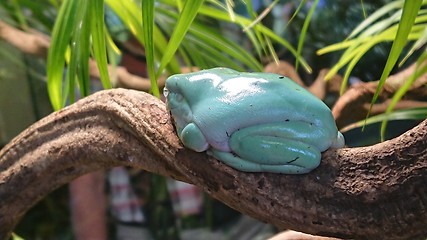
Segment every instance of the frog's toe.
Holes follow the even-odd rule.
[[[332,143],[331,148],[341,148],[345,146],[345,141],[344,137],[342,133],[338,131],[337,136],[337,137]]]

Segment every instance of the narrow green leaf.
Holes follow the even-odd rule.
[[[255,12],[254,7],[252,1],[245,1],[246,9],[249,15],[252,19],[255,19],[257,15],[256,10]]]
[[[319,1],[320,0],[314,0],[312,4],[308,13],[305,19],[303,26],[301,30],[300,36],[298,42],[297,52],[295,66],[296,71],[298,71],[299,64],[302,57],[301,53],[302,53],[303,46],[305,38],[308,28],[310,22],[314,12],[316,8]]]
[[[18,0],[12,0],[12,4],[15,11],[16,12],[14,12],[17,19],[20,27],[25,31],[29,30],[28,29],[28,25],[25,17],[24,14],[23,14],[19,3]]]
[[[285,28],[287,28],[287,27],[293,20],[298,14],[305,5],[305,4],[307,0],[301,0],[297,8],[294,12],[292,16],[291,16],[289,20],[286,24]]]
[[[223,37],[223,34],[215,28],[211,28],[205,25],[197,23],[193,23],[190,27],[182,43],[195,41],[196,43],[192,45],[195,49],[199,49],[199,51],[191,51],[187,53],[182,51],[183,58],[187,65],[190,65],[190,59],[196,58],[195,54],[200,53],[203,58],[208,58],[208,60],[213,59],[212,55],[214,55],[219,51],[223,53],[219,56],[224,64],[221,66],[226,66],[233,67],[226,64],[233,62],[232,65],[241,69],[242,66],[236,65],[235,62],[245,64],[247,69],[248,68],[255,71],[261,71],[263,67],[253,56],[251,53],[235,42]],[[179,15],[176,13],[159,8],[156,13],[164,14],[159,25],[165,32],[173,32],[173,23],[176,23]],[[223,61],[222,57],[227,58],[227,62]],[[211,62],[211,63],[216,61],[203,61],[203,63]],[[185,46],[188,50],[189,43]],[[213,67],[208,65],[205,67]],[[214,65],[218,67],[222,65]],[[201,62],[200,58],[198,61]],[[202,42],[206,44],[201,44]],[[202,67],[197,64],[197,66]]]
[[[271,11],[273,7],[277,4],[279,0],[275,0],[267,7],[265,9],[259,16],[254,19],[252,23],[251,23],[243,29],[244,32],[251,28],[262,21]]]
[[[276,34],[270,29],[266,27],[261,24],[258,24],[253,27],[254,31],[261,33],[287,48],[294,56],[297,56],[297,52],[290,43]],[[199,8],[199,14],[210,17],[215,18],[219,20],[227,21],[231,22],[227,14],[220,10],[205,5]],[[251,20],[236,14],[235,22],[243,26],[249,25],[252,21]],[[303,58],[301,57],[300,62],[307,72],[311,73],[311,68]]]
[[[371,102],[370,110],[368,112],[368,116],[371,109],[373,105],[376,101],[383,86],[392,69],[397,61],[399,56],[407,42],[408,36],[410,32],[416,18],[422,2],[422,0],[405,0],[402,16],[401,20],[399,24],[395,40],[393,44],[388,58],[382,74],[380,78],[378,86]]]
[[[70,56],[65,80],[66,86],[64,90],[65,94],[62,99],[62,105],[66,104],[68,97],[70,103],[75,103],[75,90],[76,74],[78,66],[83,59],[81,59],[82,56],[81,43],[85,37],[88,38],[89,36],[87,32],[85,34],[84,30],[88,31],[87,23],[86,21],[88,20],[87,15],[88,8],[87,4],[88,2],[84,0],[77,0],[78,4],[78,10],[76,13],[76,24],[73,33],[69,50],[70,50]],[[85,27],[83,30],[83,25]],[[87,58],[89,57],[87,54]]]
[[[153,35],[154,29],[154,0],[143,0],[142,3],[142,27],[144,34],[143,36],[145,45],[144,46],[146,57],[147,67],[151,85],[151,90],[152,94],[158,98],[160,98],[160,93],[158,88],[155,70],[154,47],[154,39]]]
[[[12,233],[12,240],[23,240],[25,239],[21,237],[15,233]]]
[[[63,75],[65,60],[65,53],[71,38],[75,24],[75,14],[77,10],[78,1],[70,0],[64,0],[59,11],[52,33],[52,38],[51,45],[48,52],[47,69],[47,84],[49,96],[54,110],[60,110],[63,106],[62,100],[63,98]]]
[[[103,85],[103,87],[107,89],[111,88],[111,83],[109,77],[108,68],[108,64],[106,50],[105,38],[104,12],[104,0],[90,0],[91,6],[90,5],[91,14],[91,27],[92,43],[93,55],[96,60],[97,64],[100,74],[101,81]]]
[[[341,96],[344,92],[346,88],[348,81],[349,78],[352,71],[356,65],[367,51],[374,46],[374,45],[378,43],[373,41],[369,43],[371,44],[366,44],[359,47],[353,51],[355,54],[348,65],[344,75],[340,90],[340,94]]]
[[[406,61],[414,52],[422,47],[426,42],[427,44],[427,27],[426,25],[422,33],[418,36],[416,41],[412,46],[411,48],[399,64],[399,66],[402,66]]]
[[[106,2],[111,8],[120,18],[123,22],[135,36],[139,42],[143,45],[145,45],[144,40],[144,31],[142,28],[142,12],[141,8],[132,0],[123,0],[119,1],[113,0],[105,0]],[[157,63],[159,59],[161,59],[168,44],[166,38],[162,32],[162,31],[158,29],[156,25],[154,25],[153,35],[154,33],[155,57]],[[176,73],[180,72],[180,66],[176,58],[172,58],[167,66],[170,73]],[[162,8],[161,4],[158,8]]]
[[[349,125],[339,130],[342,132],[346,132],[357,128],[362,128],[366,125],[385,121],[400,120],[422,120],[427,118],[427,107],[423,107],[419,108],[407,109],[397,110],[388,114],[385,113],[376,115]]]
[[[81,26],[79,43],[78,61],[77,76],[79,84],[80,96],[88,96],[90,93],[90,80],[91,82],[89,71],[89,64],[91,44],[91,40],[90,36],[91,32],[90,30],[91,26],[90,10],[88,9],[90,6],[88,1],[82,0],[82,4],[88,5],[85,11],[86,15]]]
[[[225,0],[227,8],[227,10],[229,14],[231,21],[233,21],[234,23],[235,19],[235,14],[233,8],[234,8],[234,4],[233,0]]]
[[[157,76],[160,76],[166,66],[174,56],[174,55],[185,35],[187,31],[197,14],[199,9],[203,5],[204,0],[195,0],[191,1],[186,1],[177,23],[165,51],[162,53],[164,54],[160,63],[160,65],[157,71]]]
[[[250,68],[255,71],[262,71],[262,66],[253,56],[240,46],[237,44],[224,38],[218,33],[214,33],[214,31],[209,31],[209,29],[200,25],[194,24],[189,30],[189,32],[199,38],[205,42],[209,45],[223,52],[222,56],[226,54],[246,65]]]
[[[401,100],[404,95],[410,88],[413,83],[423,74],[427,71],[427,67],[424,63],[427,58],[427,54],[425,51],[419,58],[417,61],[415,70],[410,76],[406,82],[398,89],[391,100],[390,104],[389,105],[386,110],[385,114],[386,116],[390,114],[393,110],[397,103]],[[385,133],[387,125],[387,119],[382,120],[381,129],[381,139],[384,140]]]
[[[366,8],[365,10],[364,1],[362,0],[360,0],[360,2],[363,13],[364,18],[366,19],[367,17]]]
[[[373,13],[360,24],[351,32],[348,38],[352,38],[361,32],[367,27],[370,26],[376,21],[391,11],[395,9],[400,9],[403,5],[403,1],[405,0],[397,0],[399,1],[394,1],[387,4],[382,7]]]

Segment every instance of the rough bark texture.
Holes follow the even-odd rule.
[[[289,175],[239,172],[202,153],[196,153],[182,147],[177,139],[164,104],[148,94],[131,90],[116,89],[97,93],[43,119],[26,130],[0,151],[0,238],[5,239],[26,211],[47,194],[58,187],[85,173],[120,165],[133,166],[198,185],[214,197],[242,212],[283,229],[292,229],[313,234],[349,238],[372,239],[415,239],[427,236],[427,187],[427,121],[422,122],[419,126],[397,138],[371,147],[333,150],[325,151],[320,167],[306,175]]]

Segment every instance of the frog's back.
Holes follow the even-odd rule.
[[[329,109],[324,103],[306,90],[288,78],[276,74],[262,73],[240,73],[223,77],[222,81],[211,89],[205,98],[196,105],[194,109],[198,114],[194,116],[194,120],[200,127],[211,134],[207,134],[216,141],[226,141],[231,133],[241,128],[266,123],[289,121],[287,120],[309,122],[317,125],[320,127],[330,128],[331,135],[336,133],[336,128],[332,128],[330,124],[325,122],[334,121]]]

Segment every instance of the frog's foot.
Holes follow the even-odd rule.
[[[201,152],[206,150],[209,146],[205,137],[196,124],[192,123],[186,125],[183,129],[179,135],[179,137],[184,145],[185,146],[197,152]]]
[[[310,172],[319,165],[314,165],[310,168],[294,165],[292,159],[289,163],[281,164],[262,164],[249,161],[243,159],[231,153],[213,150],[208,150],[208,155],[211,155],[225,164],[236,169],[240,171],[247,172],[266,172],[288,174],[302,174]]]

